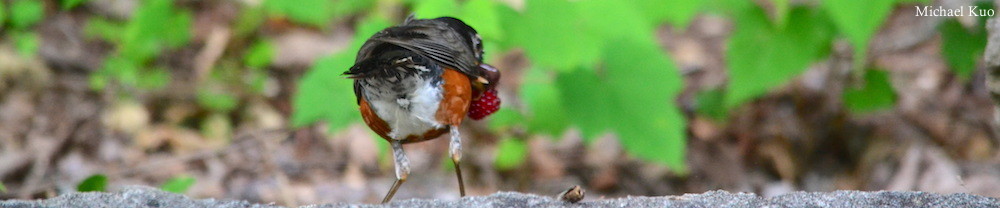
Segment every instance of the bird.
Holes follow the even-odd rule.
[[[483,61],[483,41],[477,31],[463,21],[453,17],[442,17],[431,19],[418,19],[411,15],[400,24],[386,28],[372,35],[359,49],[354,65],[343,74],[354,81],[354,91],[359,110],[365,123],[377,134],[388,142],[394,158],[396,180],[383,198],[382,203],[388,203],[410,174],[409,161],[401,145],[434,139],[448,133],[450,137],[449,154],[454,165],[459,187],[460,196],[466,196],[460,165],[462,150],[459,126],[467,116],[478,120],[496,111],[499,106],[499,100],[496,96],[496,89],[500,76],[499,70]]]

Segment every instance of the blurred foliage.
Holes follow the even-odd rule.
[[[30,29],[44,18],[44,4],[42,1],[26,0],[17,0],[10,4],[10,10],[8,20],[12,30],[8,33],[10,38],[13,42],[15,48],[20,55],[28,57],[33,56],[37,52],[39,45],[38,35]],[[4,14],[0,14],[0,20],[3,20]],[[0,11],[4,7],[0,5]],[[0,13],[5,13],[1,11]]]
[[[11,3],[10,8],[10,25],[15,29],[26,29],[31,26],[40,21],[44,18],[44,4],[42,1],[30,0],[16,0]]]
[[[954,19],[947,20],[939,26],[942,41],[941,46],[941,52],[945,60],[953,71],[962,78],[967,80],[972,75],[976,68],[977,61],[981,59],[987,40],[987,36],[985,28],[985,23],[988,17],[979,17],[974,27],[970,28],[963,27],[961,23]],[[993,4],[989,2],[978,3],[979,8],[993,8]]]
[[[105,191],[108,183],[108,177],[102,174],[95,174],[85,179],[78,184],[77,189],[78,192],[101,192]]]
[[[89,0],[61,0],[60,3],[61,7],[63,10],[67,10],[72,9],[88,1]]]
[[[746,10],[735,14],[735,32],[729,40],[729,48],[726,54],[726,59],[730,74],[730,80],[725,98],[727,107],[733,107],[738,106],[771,90],[783,85],[802,72],[811,64],[825,56],[828,52],[831,41],[831,28],[827,18],[815,10],[801,7],[794,8],[790,13],[787,25],[782,28],[777,27],[767,19],[766,14],[762,8],[752,7]]]
[[[490,0],[430,0],[405,2],[419,18],[454,16],[465,20],[483,35],[488,54],[522,48],[533,65],[527,69],[519,94],[524,105],[513,109],[508,104],[490,119],[490,128],[501,133],[513,128],[523,128],[534,134],[546,134],[557,137],[570,128],[579,128],[588,142],[606,132],[614,132],[631,155],[668,165],[679,173],[684,173],[685,120],[673,100],[681,89],[682,83],[676,67],[655,40],[655,29],[665,23],[682,31],[695,15],[704,11],[724,15],[735,21],[735,29],[728,41],[726,57],[730,81],[727,88],[698,92],[696,114],[724,122],[729,111],[786,84],[813,64],[827,57],[836,38],[844,37],[855,48],[855,69],[867,69],[865,58],[869,42],[897,3],[928,3],[924,1],[862,1],[830,0],[818,5],[804,5],[785,0],[773,0],[769,10],[750,2],[741,0],[681,1],[539,0],[528,0],[521,9]],[[334,131],[359,120],[353,98],[350,82],[338,76],[352,64],[358,45],[373,33],[392,24],[376,13],[361,19],[352,48],[319,61],[302,80],[294,102],[293,126],[299,126],[325,120]],[[845,106],[853,112],[863,113],[890,107],[895,103],[895,94],[885,71],[855,70],[864,80],[864,87],[845,89]],[[985,47],[985,42],[947,42],[942,47],[956,47],[953,62],[975,65],[976,50],[961,50]],[[497,167],[515,164],[507,155],[497,155]],[[516,148],[515,139],[504,139],[500,148]],[[968,36],[968,30],[955,30],[947,38]]]
[[[165,50],[177,48],[185,45],[190,41],[192,16],[189,10],[182,8],[176,8],[172,0],[147,0],[141,2],[141,6],[134,12],[133,16],[127,23],[121,24],[100,18],[91,19],[86,28],[87,33],[113,43],[116,47],[116,52],[108,56],[101,70],[91,76],[91,87],[100,90],[110,83],[119,84],[126,88],[155,89],[165,87],[169,82],[170,76],[164,66],[150,66],[152,61]]]
[[[170,179],[163,184],[160,188],[165,191],[175,193],[182,194],[186,192],[189,188],[195,184],[196,180],[194,177],[189,176],[185,175],[180,175],[182,176],[177,176]]]
[[[862,69],[866,56],[867,47],[870,39],[885,20],[892,10],[893,0],[867,0],[863,1],[851,0],[824,0],[823,7],[839,30],[839,33],[845,35],[854,48],[854,64],[855,69]]]
[[[528,148],[526,142],[520,139],[512,138],[506,138],[500,140],[495,151],[496,153],[496,157],[494,165],[498,170],[506,171],[516,169],[522,165],[526,159],[528,154]]]
[[[896,99],[896,95],[891,85],[888,72],[884,70],[866,70],[864,76],[864,87],[858,89],[854,88],[847,89],[843,94],[844,103],[847,108],[853,112],[860,113],[864,113],[891,108],[895,103]]]
[[[350,80],[339,75],[353,65],[357,49],[371,35],[400,21],[410,11],[420,18],[456,16],[477,29],[484,38],[488,63],[510,50],[522,50],[532,65],[525,70],[521,86],[508,86],[521,103],[505,102],[503,108],[486,122],[503,139],[501,147],[516,152],[526,143],[525,135],[511,133],[519,130],[559,138],[570,129],[579,130],[587,142],[612,132],[631,156],[666,165],[681,175],[686,171],[684,163],[687,122],[675,100],[683,85],[679,70],[658,40],[657,29],[668,26],[671,32],[683,32],[695,17],[704,13],[725,18],[732,22],[733,30],[726,43],[725,60],[729,82],[725,86],[696,92],[694,114],[724,123],[729,113],[768,93],[784,86],[812,65],[829,57],[832,43],[841,39],[853,45],[855,75],[861,84],[844,89],[844,107],[856,113],[876,112],[893,106],[896,98],[889,74],[881,70],[861,70],[871,68],[865,59],[869,43],[895,7],[904,4],[929,4],[929,0],[829,0],[815,5],[787,0],[754,1],[740,0],[646,0],[626,1],[604,0],[528,0],[517,6],[498,0],[304,0],[300,1],[264,0],[257,4],[245,3],[231,24],[232,37],[222,56],[195,86],[194,99],[206,112],[199,122],[205,134],[225,137],[229,132],[212,126],[232,126],[233,114],[249,96],[263,94],[277,46],[264,31],[281,31],[272,25],[296,25],[322,32],[353,29],[354,38],[347,49],[318,59],[299,81],[292,99],[291,126],[299,127],[323,121],[334,131],[360,121]],[[167,0],[142,0],[128,18],[95,15],[88,17],[83,33],[89,38],[109,43],[112,47],[98,71],[91,74],[90,84],[93,89],[129,96],[162,89],[172,83],[170,61],[164,59],[191,45],[195,20],[190,2]],[[3,28],[3,41],[14,46],[21,55],[35,55],[43,41],[34,28],[51,12],[74,9],[86,4],[87,0],[0,0],[0,24]],[[949,19],[940,26],[942,54],[953,71],[965,80],[974,72],[985,45],[983,22],[971,28]],[[519,157],[498,155],[497,166],[515,167]],[[345,29],[339,22],[353,23]]]

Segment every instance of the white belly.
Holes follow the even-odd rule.
[[[372,94],[367,98],[376,114],[387,123],[392,130],[388,136],[396,140],[401,140],[410,135],[421,135],[430,130],[443,127],[435,118],[442,95],[439,86],[433,86],[431,81],[421,79],[414,77],[403,80],[403,83],[410,82],[415,84],[415,89],[409,92],[397,93],[386,91],[381,95],[376,95]],[[405,98],[399,98],[401,94],[406,94]]]

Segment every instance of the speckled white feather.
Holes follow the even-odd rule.
[[[442,93],[439,86],[435,86],[433,82],[416,76],[403,79],[401,83],[415,83],[414,91],[408,92],[405,99],[394,95],[379,95],[369,96],[368,98],[376,114],[386,122],[392,130],[388,136],[396,140],[400,140],[409,135],[421,135],[429,130],[442,127],[440,123],[435,120],[435,116],[442,98]]]

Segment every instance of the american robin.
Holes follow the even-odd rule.
[[[375,132],[390,143],[395,160],[396,180],[381,202],[386,203],[391,199],[401,184],[405,182],[409,173],[409,163],[401,145],[437,138],[445,133],[450,133],[450,155],[455,167],[461,196],[465,195],[464,185],[459,164],[461,157],[461,139],[458,129],[469,110],[471,103],[487,92],[493,92],[501,73],[493,67],[483,62],[482,40],[475,30],[460,20],[452,17],[443,17],[432,19],[416,19],[411,15],[402,24],[384,29],[368,39],[358,52],[355,64],[344,74],[354,80],[354,90],[362,117],[367,125]]]

